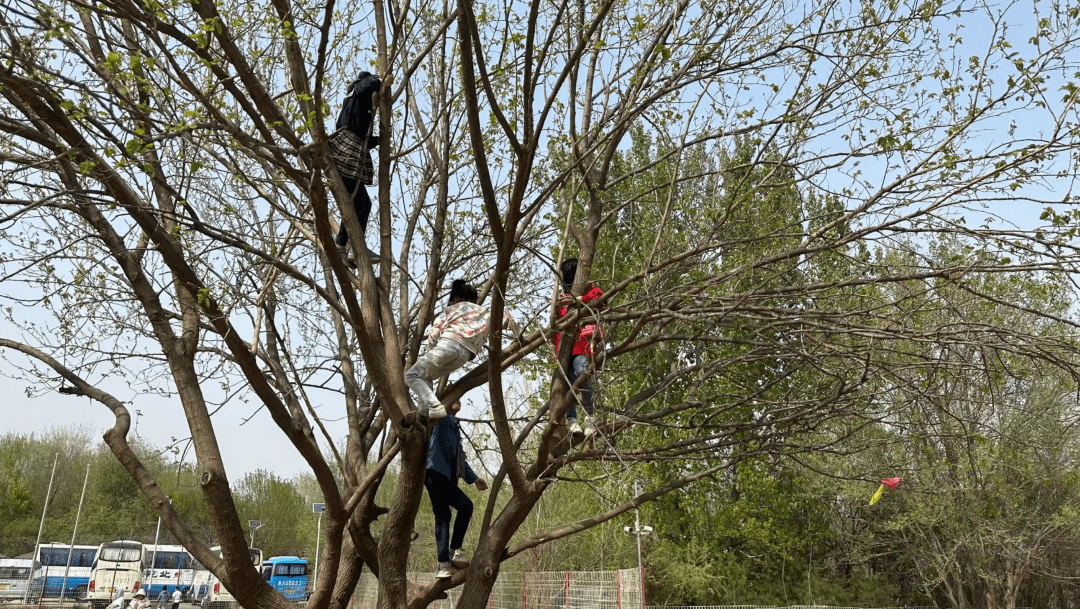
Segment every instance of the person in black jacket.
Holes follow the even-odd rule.
[[[335,131],[330,137],[330,153],[347,190],[352,194],[353,207],[362,230],[366,231],[372,204],[364,185],[374,185],[374,165],[369,150],[379,147],[380,137],[373,133],[373,115],[383,83],[377,76],[363,71],[350,86],[335,126]],[[349,254],[348,248],[349,236],[343,219],[335,241],[339,253],[351,266],[355,267],[355,260]],[[379,254],[368,248],[368,255],[372,263],[379,262]]]
[[[435,578],[449,578],[458,569],[466,568],[469,564],[462,547],[473,510],[473,503],[457,485],[459,477],[469,484],[474,484],[479,491],[486,491],[488,487],[486,481],[479,479],[467,462],[462,447],[460,426],[455,416],[462,404],[458,400],[448,408],[448,415],[438,421],[434,427],[430,438],[425,482],[435,519],[435,532],[438,560],[438,571]],[[453,525],[453,537],[450,536],[451,507],[458,512]]]

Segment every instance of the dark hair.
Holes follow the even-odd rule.
[[[450,293],[449,302],[451,305],[455,299],[470,302],[475,304],[478,299],[478,293],[475,287],[472,286],[462,279],[458,279],[453,281]]]
[[[570,258],[564,260],[560,265],[560,273],[562,280],[562,285],[563,291],[569,293],[571,290],[575,281],[578,262],[578,258]]]

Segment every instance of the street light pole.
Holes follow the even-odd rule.
[[[154,569],[157,568],[156,557],[160,539],[160,533],[161,517],[158,516],[155,534],[153,550],[151,554],[150,569],[150,574],[148,578],[146,593],[150,595],[149,587],[153,580],[154,574]]]
[[[641,609],[644,609],[644,587],[642,567],[641,542],[641,533],[640,514],[639,509],[635,506],[635,528],[637,548],[638,575],[639,579],[639,600]],[[635,499],[639,492],[639,481],[635,478]]]
[[[317,584],[318,576],[319,554],[319,550],[321,535],[321,519],[325,509],[325,503],[313,503],[312,508],[313,512],[318,514],[317,535],[315,553],[314,574],[313,579]]]
[[[39,529],[31,559],[31,563],[30,574],[27,580],[27,584],[26,591],[24,595],[24,601],[26,603],[31,591],[34,569],[34,563],[37,559],[40,546],[44,523],[47,513],[48,506],[55,476],[55,472],[59,453],[55,453],[52,471],[43,509],[42,517],[39,525]],[[44,596],[44,581],[43,579],[40,595]]]
[[[634,534],[636,538],[639,586],[639,601],[640,609],[644,609],[645,599],[644,582],[642,562],[641,539],[642,533],[650,533],[654,530],[651,526],[641,525],[639,508],[635,507],[635,525],[632,527],[628,526],[624,527],[624,531],[629,534]],[[634,486],[634,499],[636,500],[640,492],[639,485],[640,481],[635,479]]]
[[[254,537],[255,531],[263,526],[260,520],[249,520],[248,523],[251,530],[250,547],[256,547],[254,543]]]
[[[90,464],[87,464],[86,474],[84,476],[84,482],[77,511],[73,532],[69,549],[63,578],[61,586],[61,598],[64,595],[68,578],[74,546],[75,544],[80,517],[88,481],[90,468]]]

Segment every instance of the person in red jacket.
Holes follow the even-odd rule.
[[[596,323],[584,323],[578,330],[572,353],[570,368],[567,375],[569,383],[572,387],[579,377],[586,372],[593,357],[593,342],[602,339],[603,330]],[[576,303],[587,305],[604,294],[598,286],[589,286],[578,300],[570,294],[576,277],[578,259],[571,258],[563,261],[560,265],[562,292],[559,298],[559,318],[566,316],[570,305]],[[589,437],[597,432],[593,418],[594,411],[593,400],[593,383],[591,375],[582,385],[578,400],[586,412],[585,433]],[[577,403],[570,406],[566,414],[566,420],[571,433],[580,433],[584,430],[578,421]],[[558,352],[560,334],[556,334],[554,338],[555,351]]]

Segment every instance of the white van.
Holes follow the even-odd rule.
[[[0,558],[0,602],[18,599],[22,599],[26,596],[28,582],[36,564],[30,559],[6,558]]]

